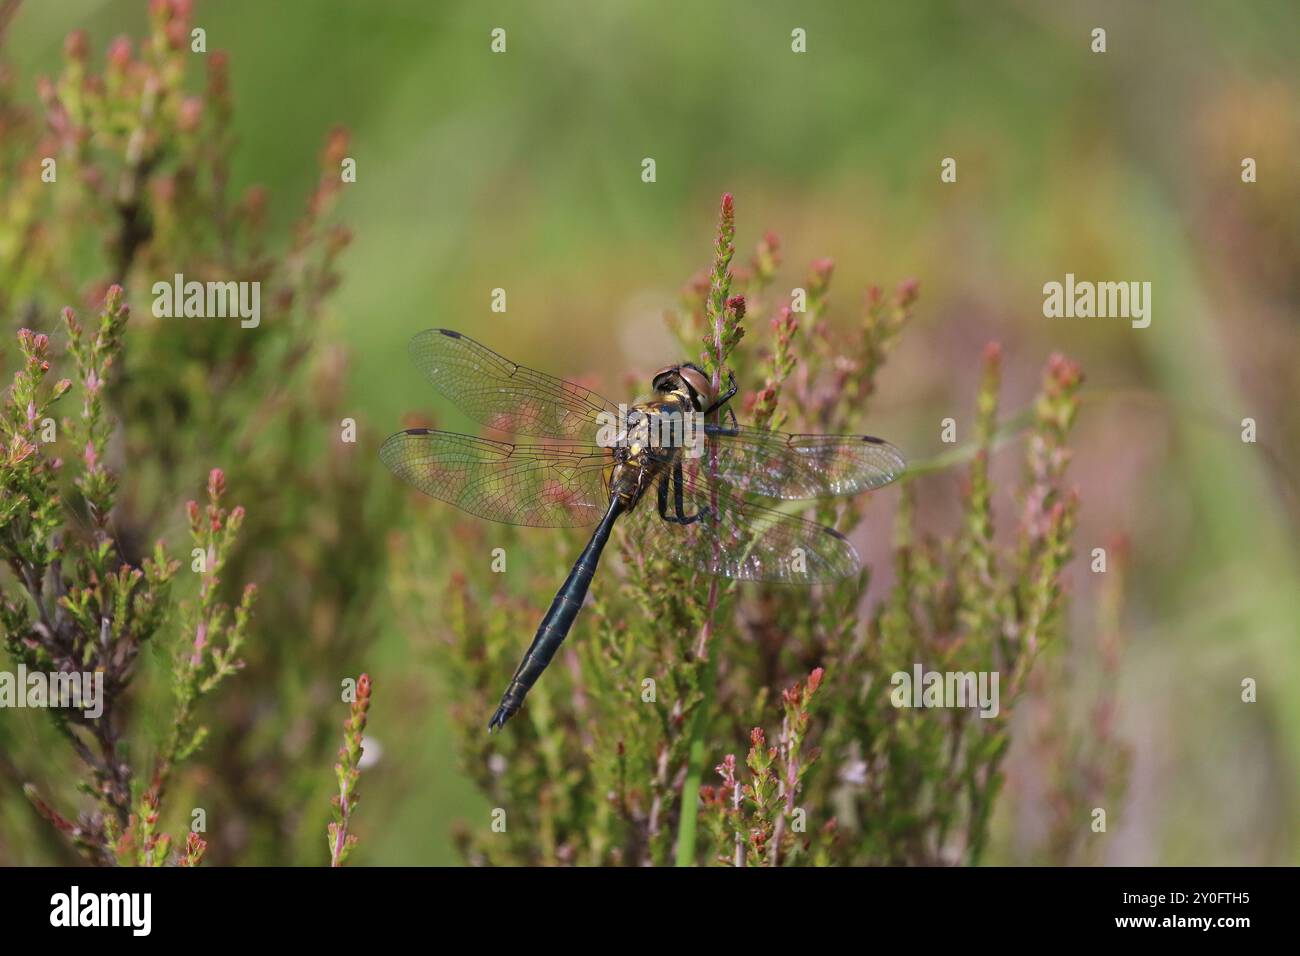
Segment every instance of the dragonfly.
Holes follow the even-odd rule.
[[[905,472],[904,455],[891,443],[868,435],[793,434],[740,424],[729,403],[738,390],[732,374],[725,388],[693,363],[669,365],[651,377],[652,398],[621,406],[585,387],[514,363],[456,330],[434,328],[415,335],[409,346],[411,358],[437,391],[482,427],[523,440],[507,441],[424,428],[410,428],[388,437],[379,457],[395,475],[424,493],[486,520],[526,527],[595,527],[542,620],[487,727],[498,731],[517,711],[574,626],[616,522],[628,525],[638,552],[717,577],[746,581],[809,585],[831,583],[857,573],[861,566],[854,547],[841,532],[772,507],[780,501],[851,495],[885,486]]]

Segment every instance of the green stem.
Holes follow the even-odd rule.
[[[689,740],[687,773],[681,793],[681,804],[675,865],[679,867],[695,866],[695,851],[699,796],[703,775],[706,752],[705,733],[713,698],[717,654],[710,654],[705,663],[703,678],[703,697],[693,716]]]
[[[718,578],[712,577],[710,584],[706,611],[695,659],[704,661],[702,696],[692,720],[689,739],[687,773],[681,793],[681,803],[675,864],[680,867],[693,866],[695,862],[695,844],[699,796],[705,753],[704,737],[713,700],[717,656],[710,652],[720,594]],[[729,194],[724,200],[724,217],[720,230],[715,273],[713,305],[714,345],[715,352],[712,373],[713,395],[719,394],[727,355],[723,345],[723,338],[731,276],[727,268],[731,255],[730,237],[727,233],[727,209],[730,199]],[[716,448],[709,455],[711,499],[710,506],[716,515],[718,506],[716,479]],[[720,413],[715,411],[712,416],[715,423],[720,420]],[[713,543],[715,559],[719,545],[716,539]]]

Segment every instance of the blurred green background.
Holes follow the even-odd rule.
[[[459,328],[519,361],[566,376],[590,375],[617,398],[627,369],[646,370],[676,359],[660,320],[684,281],[707,263],[720,193],[735,193],[742,255],[768,228],[780,234],[787,258],[778,290],[800,285],[810,259],[835,258],[832,318],[851,319],[867,283],[920,279],[920,316],[891,361],[869,430],[889,437],[917,459],[940,452],[939,420],[969,421],[980,346],[991,338],[1004,343],[1007,410],[1026,402],[1047,354],[1060,350],[1080,360],[1089,378],[1073,473],[1084,499],[1072,585],[1077,633],[1089,634],[1096,614],[1086,552],[1122,532],[1132,544],[1119,727],[1135,749],[1127,803],[1113,816],[1110,864],[1300,862],[1300,497],[1297,493],[1300,257],[1300,8],[1294,3],[868,3],[642,2],[454,3],[419,0],[198,0],[195,13],[211,48],[230,51],[239,141],[233,183],[269,186],[275,223],[287,226],[311,189],[322,135],[336,121],[351,129],[359,181],[346,189],[340,218],[356,231],[333,307],[355,356],[350,397],[362,428],[377,436],[397,429],[404,412],[435,405],[404,353],[409,335],[432,324]],[[488,808],[455,767],[438,681],[412,638],[390,624],[365,663],[377,683],[370,728],[384,754],[365,778],[357,862],[452,863],[451,820],[485,821]],[[66,0],[28,4],[15,21],[8,51],[26,83],[54,69],[68,31],[86,27],[98,56],[115,34],[144,31],[143,5],[133,0]],[[1043,318],[1042,286],[1070,272],[1082,279],[1151,281],[1154,321],[1142,331],[1121,320]],[[1003,845],[1013,848],[1034,823],[1019,816],[1001,821]],[[1259,703],[1239,701],[1244,677],[1259,680]],[[508,52],[490,53],[490,30],[506,29]],[[958,182],[939,182],[943,158],[957,159]],[[1258,183],[1241,183],[1242,158],[1258,161]],[[1091,29],[1106,28],[1108,52],[1091,53]],[[1258,421],[1258,443],[1239,440],[1245,416]],[[508,291],[507,313],[489,311],[494,287]],[[791,53],[793,28],[806,29],[808,53]],[[656,159],[657,182],[641,182],[642,158]],[[937,531],[951,514],[923,517]]]

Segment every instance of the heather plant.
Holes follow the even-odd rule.
[[[334,808],[334,818],[326,828],[331,867],[342,866],[358,841],[357,837],[349,832],[350,821],[359,799],[358,788],[362,758],[364,751],[364,735],[371,699],[371,680],[367,674],[362,674],[356,684],[349,717],[344,724],[344,742],[339,751],[339,762],[335,768],[339,792],[332,800]]]
[[[4,31],[20,3],[0,0],[0,316],[17,353],[0,348],[0,367],[15,383],[5,400],[1,524],[4,639],[10,660],[45,669],[103,669],[106,714],[92,723],[53,709],[53,723],[0,721],[0,789],[28,793],[27,810],[0,800],[0,850],[16,860],[66,860],[71,846],[95,863],[342,863],[351,854],[370,682],[358,681],[331,787],[340,683],[358,674],[391,586],[411,641],[438,665],[463,767],[493,810],[492,820],[457,824],[457,842],[470,863],[766,865],[982,861],[988,844],[1020,698],[1035,706],[1032,742],[1052,772],[1049,833],[1035,853],[1054,861],[1092,858],[1076,821],[1123,785],[1123,748],[1113,737],[1113,698],[1099,694],[1096,720],[1082,725],[1062,708],[1064,583],[1076,505],[1065,475],[1081,377],[1069,361],[1053,358],[1034,407],[999,418],[999,353],[990,349],[976,403],[976,443],[913,467],[894,516],[881,495],[810,503],[807,515],[861,537],[894,523],[893,565],[817,590],[735,585],[648,558],[617,532],[587,611],[507,732],[489,738],[482,726],[579,541],[573,533],[488,526],[428,500],[414,503],[410,529],[389,534],[404,503],[376,459],[373,442],[345,405],[348,357],[337,345],[330,303],[350,234],[336,219],[349,134],[329,131],[301,211],[283,242],[268,225],[271,197],[260,186],[235,187],[230,61],[221,51],[191,55],[189,0],[151,0],[147,35],[100,43],[81,31],[67,37],[61,69],[29,88],[3,58]],[[725,199],[710,267],[689,283],[666,325],[715,383],[736,375],[743,421],[795,431],[868,431],[880,373],[918,303],[916,283],[868,290],[859,316],[831,315],[832,262],[816,260],[789,302],[772,292],[784,255],[776,235],[761,238],[750,262],[737,263],[734,203]],[[996,670],[1005,680],[999,716],[893,707],[888,677],[919,664],[929,669]],[[204,283],[258,283],[265,314],[255,329],[228,318],[154,315],[155,287],[178,276]],[[915,478],[950,467],[967,473],[959,523],[937,541],[915,529],[914,516],[939,489]],[[1017,491],[993,488],[987,464],[994,448],[1023,433],[1026,476]],[[57,315],[65,302],[100,311],[91,331]],[[209,474],[207,504],[180,508],[201,474]],[[68,384],[51,376],[58,341],[67,341]],[[170,839],[203,808],[211,829]],[[1015,499],[1016,521],[995,521],[995,502]],[[151,544],[191,535],[189,555]],[[46,440],[46,420],[82,402]],[[1102,656],[1111,675],[1118,638],[1107,637]],[[495,574],[490,553],[504,547],[509,570]],[[1119,634],[1115,604],[1104,634]]]
[[[58,75],[35,80],[36,103],[22,94],[28,87],[3,58],[3,33],[20,5],[9,0],[0,5],[0,310],[5,326],[48,336],[61,304],[99,302],[113,283],[135,307],[109,380],[97,384],[97,401],[113,414],[98,459],[116,475],[112,513],[113,567],[145,569],[149,542],[185,527],[175,503],[214,460],[229,463],[224,480],[241,501],[266,503],[243,514],[239,533],[221,547],[225,581],[255,580],[261,585],[256,630],[241,653],[248,668],[208,703],[202,772],[172,781],[210,811],[209,858],[217,862],[282,863],[319,859],[319,835],[329,816],[328,775],[340,681],[357,676],[367,636],[375,632],[391,496],[372,494],[374,445],[344,404],[349,359],[335,341],[329,304],[350,232],[334,220],[349,136],[342,128],[328,132],[304,207],[282,242],[268,226],[269,192],[253,184],[237,191],[230,172],[236,150],[228,56],[221,51],[193,54],[189,0],[152,0],[144,38],[117,37],[100,56],[91,37],[79,30],[68,37]],[[264,313],[255,329],[229,317],[172,317],[155,310],[159,285],[177,277],[204,283],[257,283]],[[0,760],[0,786],[16,792],[47,742],[1,725],[6,757]],[[145,671],[138,681],[168,683],[178,695],[202,689],[208,676]],[[16,824],[4,839],[20,857],[58,851]],[[137,712],[141,726],[161,732],[169,719],[155,707]],[[214,593],[198,600],[240,604],[238,593]],[[109,696],[128,692],[110,680]]]
[[[685,865],[714,862],[736,865],[979,863],[984,857],[1016,710],[1041,651],[1063,641],[1064,580],[1079,499],[1067,484],[1068,436],[1079,406],[1080,371],[1067,358],[1052,356],[1031,411],[999,421],[1000,350],[990,345],[975,402],[975,442],[959,453],[916,465],[913,476],[965,461],[966,477],[959,525],[941,540],[919,533],[913,523],[922,484],[906,482],[893,523],[893,581],[876,603],[868,600],[871,569],[826,588],[738,585],[645,556],[632,535],[618,538],[619,561],[607,561],[579,625],[506,733],[489,738],[481,727],[554,585],[555,572],[581,544],[575,535],[487,525],[420,501],[420,533],[395,539],[396,602],[408,612],[408,630],[444,668],[464,766],[505,826],[458,826],[458,842],[470,863]],[[757,424],[809,432],[855,432],[868,421],[880,371],[914,311],[918,285],[905,281],[891,294],[869,288],[859,320],[846,326],[829,320],[830,260],[813,262],[804,285],[760,322],[782,254],[777,236],[763,237],[748,265],[735,267],[735,203],[723,198],[711,268],[688,284],[679,307],[665,318],[683,348],[717,383],[733,372],[742,386],[744,415]],[[995,673],[1003,680],[1000,710],[986,718],[968,708],[913,709],[895,705],[890,675],[914,669]],[[996,446],[1019,431],[1027,437],[1015,532],[997,536],[989,458]],[[865,496],[808,503],[810,515],[853,536],[876,504]],[[497,547],[508,555],[505,575],[485,557]]]
[[[0,414],[0,432],[7,454],[0,466],[0,552],[10,573],[0,584],[0,627],[8,653],[31,672],[61,674],[92,673],[103,682],[97,715],[48,700],[54,724],[84,767],[83,792],[93,798],[95,809],[71,819],[30,785],[24,788],[34,807],[93,863],[159,865],[169,860],[170,836],[158,830],[162,802],[175,767],[199,749],[208,730],[196,720],[195,704],[243,665],[238,655],[247,634],[255,589],[249,584],[234,608],[219,600],[219,575],[243,523],[244,509],[224,507],[225,479],[217,468],[208,476],[206,509],[191,501],[187,506],[196,572],[200,575],[197,598],[178,605],[170,592],[181,563],[167,556],[161,541],[137,567],[124,561],[113,531],[120,476],[107,463],[113,430],[103,397],[117,376],[128,312],[119,287],[113,286],[89,335],[69,308],[64,313],[69,351],[76,364],[77,386],[65,378],[50,385],[49,337],[23,329],[18,336],[21,363]],[[174,700],[167,733],[157,744],[148,774],[132,759],[128,728],[131,690],[141,651],[161,640],[172,663]],[[72,390],[81,398],[79,413],[63,418],[61,442],[52,412]],[[204,840],[192,831],[179,858],[191,866],[203,855]],[[76,497],[65,504],[65,489]]]

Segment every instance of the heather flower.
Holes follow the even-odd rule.
[[[357,789],[362,763],[364,731],[366,726],[371,698],[371,680],[367,674],[362,674],[357,683],[355,700],[351,705],[350,716],[344,724],[344,743],[338,754],[339,762],[335,767],[339,793],[333,798],[334,818],[327,828],[331,867],[339,867],[344,863],[357,842],[357,837],[349,832],[350,819],[359,799]]]

